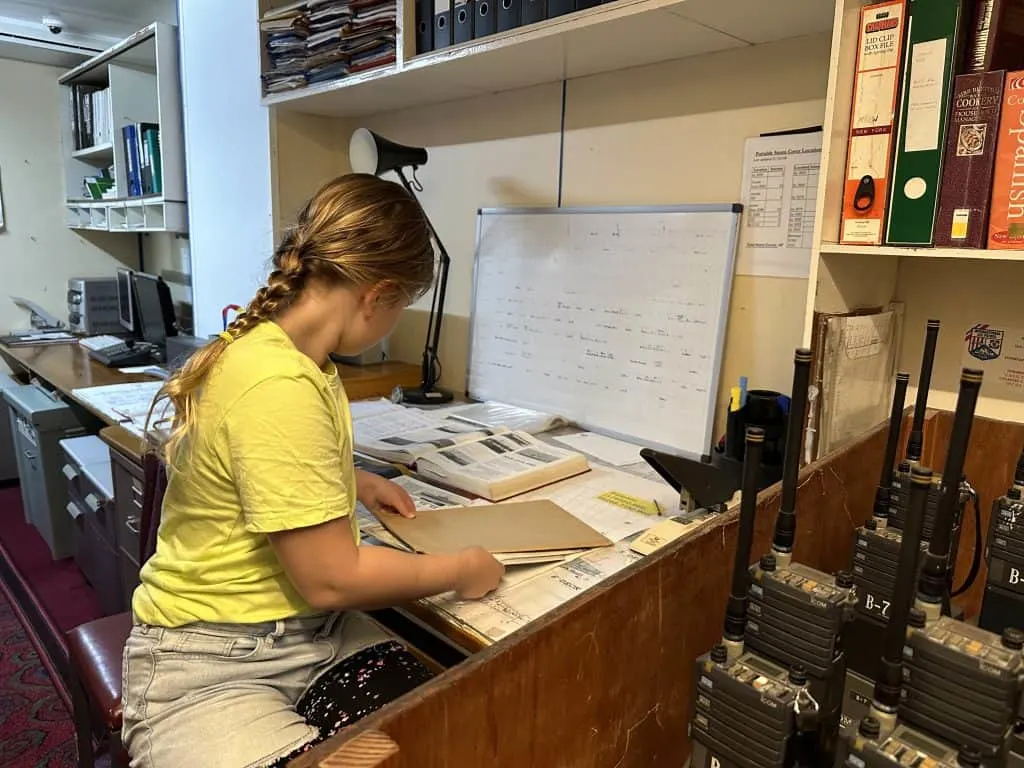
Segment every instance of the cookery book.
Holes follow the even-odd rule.
[[[1007,73],[1005,80],[993,179],[988,241],[988,249],[1024,249],[1024,70]]]

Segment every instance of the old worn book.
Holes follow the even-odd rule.
[[[975,0],[965,64],[966,72],[977,73],[998,70],[1016,70],[1024,68],[1024,0]]]
[[[989,249],[1024,249],[1024,70],[1006,73],[993,177],[988,242]]]
[[[969,248],[984,248],[988,238],[988,218],[996,143],[1005,71],[960,75],[955,78],[935,235],[935,245]]]
[[[590,465],[583,454],[554,446],[543,442],[523,431],[512,431],[483,437],[420,455],[416,462],[416,470],[425,477],[493,501],[502,500],[587,471]]]
[[[895,132],[894,128],[899,87],[907,7],[906,0],[890,0],[866,6],[860,10],[860,25],[844,186],[840,243],[877,245],[882,242]]]

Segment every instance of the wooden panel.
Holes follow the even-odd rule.
[[[402,362],[386,362],[378,365],[356,366],[338,365],[339,374],[349,399],[355,400],[389,396],[396,386],[411,387],[420,384],[420,366]]]
[[[387,765],[416,767],[545,765],[629,768],[680,767],[689,755],[688,732],[693,661],[720,637],[739,515],[734,511],[722,515],[701,530],[666,547],[404,697],[291,763],[294,768],[314,766],[362,731],[379,730],[392,738],[402,750]],[[886,435],[882,426],[845,449],[803,469],[798,490],[797,559],[826,571],[847,567],[854,526],[869,515]],[[760,495],[754,542],[754,557],[767,549],[781,492],[775,485]]]
[[[1024,441],[1024,425],[1012,422],[976,417],[972,429],[964,474],[978,494],[983,547],[987,536],[993,501],[1012,485],[1015,466]],[[960,586],[968,574],[975,549],[975,535],[976,527],[974,510],[969,506],[964,516],[954,582],[956,587]],[[944,466],[953,419],[953,413],[941,410],[938,414],[935,432],[929,439],[933,452],[931,459],[933,471],[941,472]],[[964,608],[966,618],[970,619],[978,616],[988,570],[983,560],[974,585],[966,593],[955,599],[956,603]]]

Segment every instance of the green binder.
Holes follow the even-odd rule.
[[[899,120],[892,182],[889,191],[886,242],[891,245],[932,246],[953,80],[962,56],[962,23],[964,12],[961,0],[910,0],[910,15],[902,78]]]

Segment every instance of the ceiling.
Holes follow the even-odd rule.
[[[176,24],[176,0],[0,0],[0,58],[10,58],[70,68],[154,21]],[[43,17],[56,17],[63,23],[63,32],[53,35],[42,22]]]

